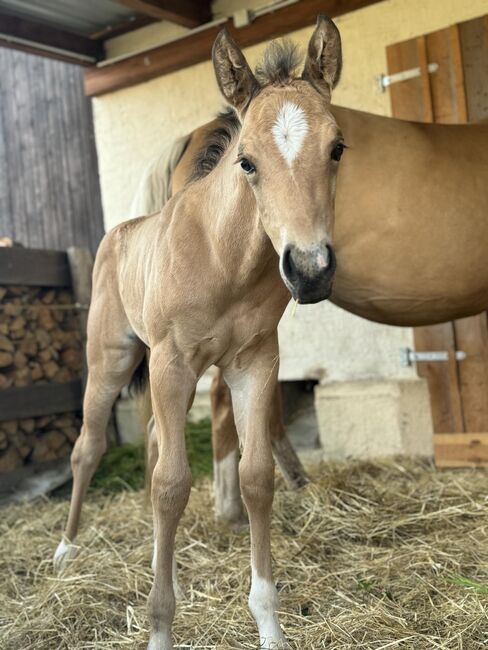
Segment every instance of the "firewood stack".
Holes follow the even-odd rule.
[[[67,383],[81,378],[83,360],[80,329],[77,311],[73,306],[74,300],[71,290],[64,288],[45,288],[21,286],[0,286],[0,391],[46,383]],[[59,414],[0,421],[0,472],[12,471],[26,464],[43,462],[66,456],[70,451],[80,429],[80,416],[79,411]]]

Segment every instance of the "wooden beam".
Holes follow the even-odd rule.
[[[131,86],[210,59],[212,46],[218,32],[225,26],[235,38],[241,47],[246,47],[314,24],[318,14],[324,13],[332,17],[344,14],[374,4],[382,0],[302,0],[297,3],[283,7],[262,16],[258,16],[250,25],[235,30],[231,19],[225,23],[191,34],[177,41],[163,45],[129,57],[121,61],[100,66],[93,66],[85,71],[85,91],[88,96],[95,96]]]
[[[3,45],[16,49],[33,52],[41,55],[70,61],[87,65],[102,59],[104,55],[104,48],[102,43],[83,36],[29,20],[0,12],[0,39]]]
[[[129,7],[135,11],[146,15],[158,20],[166,20],[187,27],[192,28],[210,21],[211,17],[210,4],[209,0],[118,0],[119,3]]]
[[[488,467],[488,433],[482,433],[444,433],[434,434],[434,448],[436,466],[445,468],[464,467]]]
[[[63,251],[56,251],[29,249],[18,247],[6,248],[0,247],[0,286],[13,285],[70,287],[72,282],[67,253]]]
[[[65,383],[56,383],[34,384],[30,386],[8,388],[0,391],[0,421],[39,416],[81,410],[82,406],[82,383],[80,379]]]

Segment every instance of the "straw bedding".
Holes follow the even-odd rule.
[[[287,492],[278,478],[273,521],[273,553],[282,611],[281,619],[293,649],[384,649],[388,648],[474,650],[488,647],[488,473],[484,471],[437,471],[427,463],[400,461],[385,463],[325,464],[313,471],[313,483],[298,493]],[[21,506],[12,506],[1,511],[0,604],[0,647],[5,650],[143,648],[147,633],[145,602],[150,587],[151,518],[143,506],[143,493],[129,491],[110,496],[91,494],[84,512],[79,555],[59,578],[52,573],[51,559],[67,515],[68,502],[49,500]],[[234,533],[214,522],[210,482],[204,479],[194,489],[178,535],[178,561],[185,597],[178,605],[174,631],[178,648],[257,648],[256,631],[246,606],[249,577],[249,532]]]

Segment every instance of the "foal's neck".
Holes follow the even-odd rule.
[[[259,212],[254,195],[239,166],[235,161],[237,157],[237,144],[230,146],[220,163],[204,181],[204,190],[205,196],[202,216],[204,220],[212,255],[225,275],[232,279],[233,286],[237,283],[242,286],[256,281],[274,265],[278,268],[276,254],[261,222]]]

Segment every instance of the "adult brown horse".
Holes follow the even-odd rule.
[[[338,262],[331,301],[354,314],[385,324],[407,326],[428,325],[476,314],[488,309],[488,124],[464,125],[444,125],[422,124],[377,116],[345,108],[333,107],[332,111],[340,124],[349,148],[342,161],[338,179],[334,241]],[[135,204],[156,209],[169,193],[178,191],[190,181],[199,167],[215,164],[223,144],[240,125],[234,114],[225,114],[176,143],[169,157],[165,154],[144,180]],[[238,446],[229,391],[218,372],[212,388],[213,424],[217,513],[228,520],[240,519],[242,512],[237,478]],[[275,455],[280,463],[280,454],[289,452],[282,422],[278,391],[273,408],[272,429]]]

